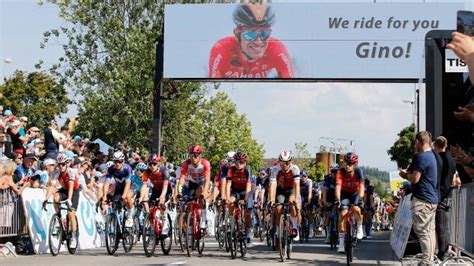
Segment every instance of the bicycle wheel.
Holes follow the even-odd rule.
[[[75,216],[76,227],[76,231],[74,235],[74,236],[76,240],[76,244],[73,248],[71,245],[72,229],[72,224],[69,218],[69,216],[67,216],[67,230],[66,234],[67,242],[67,247],[70,254],[75,254],[78,244],[78,235],[79,237],[78,223],[77,216]]]
[[[116,251],[118,247],[118,242],[119,242],[117,229],[118,231],[118,222],[114,214],[110,214],[106,222],[105,229],[105,235],[106,247],[109,255],[113,255]]]
[[[191,256],[195,247],[194,244],[195,239],[194,238],[194,226],[195,226],[193,221],[192,212],[190,212],[187,214],[186,225],[186,229],[185,227],[186,232],[185,243],[186,250],[188,257],[192,257]]]
[[[50,221],[48,239],[50,251],[53,256],[57,256],[60,250],[62,242],[63,234],[63,229],[61,224],[61,220],[58,214],[54,214]]]
[[[245,228],[244,215],[241,215],[239,223],[239,236],[238,236],[240,248],[241,257],[245,257],[247,251],[247,247],[246,243],[247,237]]]
[[[199,229],[199,234],[200,234],[199,238],[196,242],[197,247],[198,251],[199,254],[202,255],[204,249],[205,243],[205,229]]]
[[[280,220],[278,228],[278,245],[281,262],[284,262],[286,255],[286,241],[287,237],[286,234],[285,221],[283,215],[281,215],[280,218]]]
[[[344,240],[346,256],[347,265],[351,265],[350,264],[352,261],[352,254],[353,250],[352,241],[353,236],[352,235],[352,226],[349,221],[347,222],[346,223],[346,231]]]
[[[149,257],[153,255],[155,251],[156,245],[156,234],[154,224],[154,220],[151,213],[148,213],[145,218],[144,220],[143,233],[143,245],[145,253],[146,256]]]
[[[337,230],[337,224],[336,220],[332,217],[331,216],[330,225],[330,242],[331,250],[335,249],[337,245],[337,239],[338,235]]]
[[[133,224],[134,222],[131,233],[133,237],[133,241],[132,245],[135,246],[139,240],[140,236],[140,228],[139,219],[137,215],[134,215],[133,220]]]
[[[235,218],[233,217],[231,217],[229,221],[229,225],[228,238],[229,249],[231,254],[231,258],[234,259],[235,259],[237,251],[237,247],[236,230]]]
[[[185,245],[187,230],[187,226],[184,213],[180,213],[178,216],[178,227],[177,225],[179,232],[178,236],[179,238],[179,245],[182,252],[185,252]]]
[[[225,218],[223,213],[221,212],[219,215],[219,221],[217,233],[218,233],[218,239],[219,249],[225,248],[223,247],[226,246],[226,231]]]
[[[125,253],[129,253],[133,247],[133,233],[132,235],[133,226],[132,224],[132,227],[126,227],[126,216],[124,216],[122,220],[122,242],[124,249]]]
[[[180,219],[179,214],[176,214],[174,224],[176,226],[173,226],[173,239],[176,246],[180,245],[180,239],[179,241],[180,235]]]
[[[169,227],[167,234],[163,234],[163,232],[160,237],[160,242],[162,250],[164,255],[168,255],[170,253],[173,237],[172,231],[173,227],[171,218],[169,214],[167,214],[168,223]]]
[[[214,220],[214,235],[217,242],[218,240],[219,247],[220,245],[219,238],[219,234],[220,218],[219,220],[220,216],[220,212],[218,215],[215,215]]]

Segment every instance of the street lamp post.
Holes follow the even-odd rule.
[[[405,100],[403,100],[403,103],[407,103],[411,104],[412,108],[412,125],[413,123],[416,127],[416,120],[415,118],[416,114],[415,105],[415,101]]]

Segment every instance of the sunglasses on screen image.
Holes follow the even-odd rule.
[[[241,36],[246,40],[251,42],[256,40],[258,36],[261,40],[262,41],[267,41],[271,34],[271,30],[269,29],[265,29],[267,30],[244,30],[241,32]]]
[[[125,161],[123,160],[116,160],[115,159],[114,164],[121,164]]]
[[[156,163],[152,162],[154,163],[150,163],[147,165],[154,166],[158,165],[158,163]]]
[[[66,163],[58,163],[58,166],[61,167],[66,165]]]
[[[200,154],[194,153],[193,154],[189,154],[189,157],[192,158],[196,158],[200,157]]]

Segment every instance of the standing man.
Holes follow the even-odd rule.
[[[411,209],[413,214],[413,228],[420,241],[422,253],[422,264],[426,265],[430,265],[433,261],[435,242],[435,217],[437,205],[439,201],[437,188],[438,178],[438,172],[437,159],[435,154],[431,148],[431,134],[426,131],[421,131],[416,134],[415,139],[415,145],[416,153],[410,166],[406,170],[400,169],[399,175],[403,178],[411,182],[412,186],[412,192],[413,196]]]
[[[49,126],[44,132],[45,144],[46,155],[45,158],[47,158],[56,159],[58,155],[59,150],[59,146],[61,143],[60,136],[57,130],[58,125],[56,121],[57,120],[52,119]]]
[[[455,177],[456,169],[456,164],[450,152],[446,151],[447,145],[447,139],[441,135],[434,140],[434,148],[441,158],[442,162],[442,166],[441,175],[438,181],[439,185],[440,199],[439,204],[436,211],[435,226],[438,245],[438,257],[442,262],[448,247],[448,242],[450,238],[449,225],[448,227],[449,218],[448,216],[451,205],[452,187],[461,184],[459,177]]]

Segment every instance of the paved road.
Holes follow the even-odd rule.
[[[277,252],[270,251],[266,244],[259,242],[255,242],[255,246],[249,250],[245,258],[238,257],[234,260],[230,259],[230,254],[218,249],[217,243],[214,238],[209,238],[205,248],[203,256],[187,257],[176,247],[173,248],[170,255],[166,256],[162,255],[160,247],[157,245],[157,255],[147,258],[144,254],[142,245],[137,245],[129,254],[125,254],[121,245],[115,256],[109,256],[105,248],[79,251],[76,255],[70,255],[66,253],[61,253],[56,258],[48,254],[43,255],[23,256],[16,258],[0,258],[0,265],[85,265],[147,265],[170,264],[209,265],[242,265],[243,262],[247,265],[284,265],[279,260],[279,256]],[[338,265],[345,265],[345,256],[330,250],[328,245],[324,244],[323,238],[315,238],[304,244],[294,244],[292,259],[284,264]],[[400,263],[393,260],[393,255],[388,241],[390,232],[379,232],[373,238],[363,241],[357,245],[354,252],[355,254],[354,265],[400,265]]]

